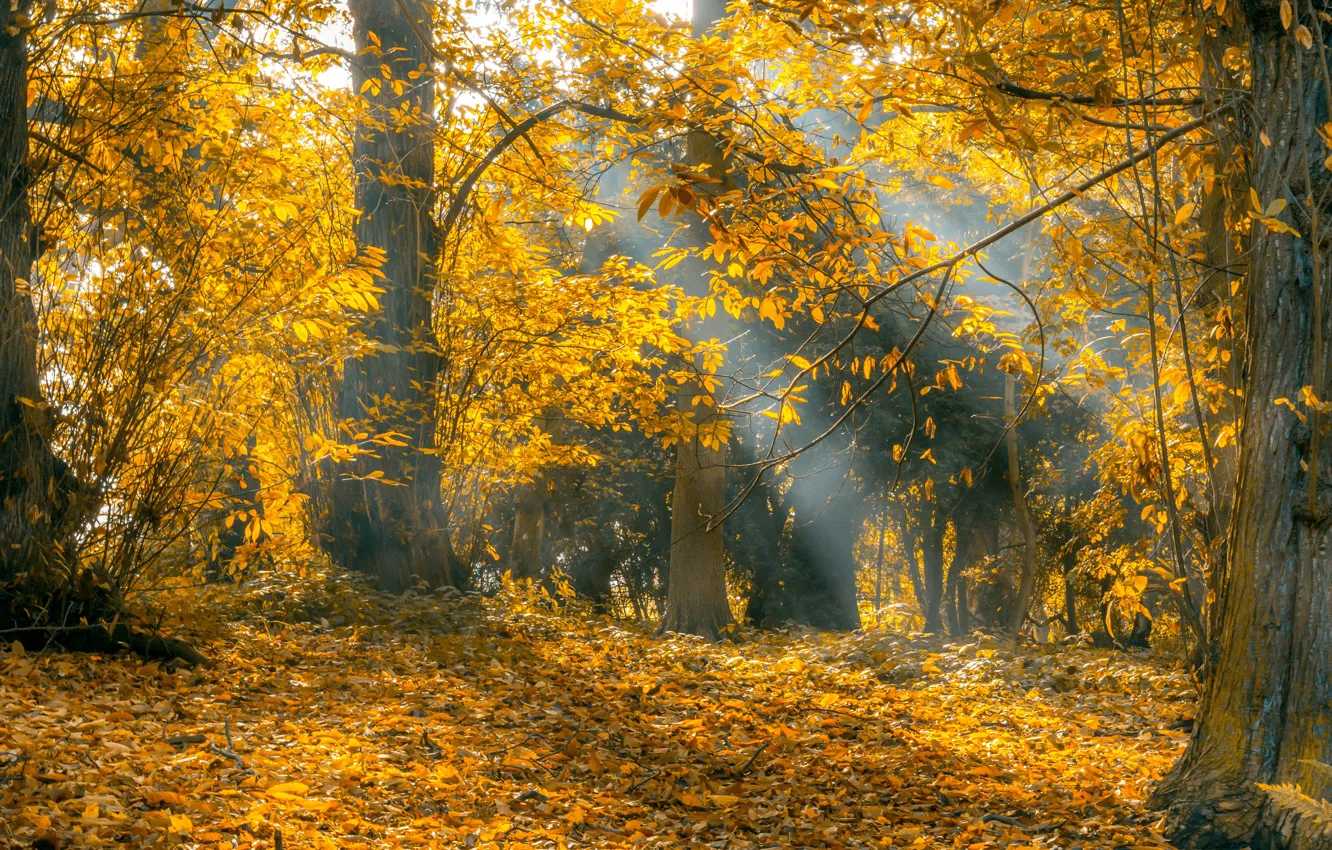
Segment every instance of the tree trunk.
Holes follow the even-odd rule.
[[[931,524],[922,528],[921,542],[922,548],[923,610],[926,633],[943,634],[941,610],[944,586],[943,549],[945,527],[941,516],[931,507],[927,515]]]
[[[887,534],[886,521],[883,526],[876,526],[877,543],[876,548],[875,571],[875,605],[876,623],[883,606],[883,584],[884,578],[883,571],[884,561],[883,563],[885,541]]]
[[[979,574],[974,585],[963,582],[963,594],[966,599],[967,615],[973,626],[989,630],[1002,629],[1002,615],[1009,605],[1006,583],[996,565],[992,563],[987,573]],[[992,512],[984,511],[977,516],[974,526],[978,552],[982,560],[998,555],[1000,549],[999,518]]]
[[[920,567],[917,561],[917,549],[923,549],[925,545],[922,532],[904,517],[902,522],[904,546],[904,556],[903,560],[907,568],[908,576],[917,604],[923,615],[927,608],[926,593],[922,579]]]
[[[511,577],[516,580],[540,581],[544,574],[543,549],[546,513],[552,479],[543,469],[529,482],[519,486],[516,496],[512,539],[507,558]],[[562,437],[562,429],[558,429],[559,413],[552,410],[536,418],[535,423],[538,429],[546,431],[554,443]]]
[[[1074,582],[1074,571],[1076,567],[1077,554],[1071,542],[1066,543],[1060,557],[1064,590],[1064,622],[1067,635],[1076,635],[1081,631],[1076,609],[1076,590]]]
[[[1256,225],[1252,229],[1247,298],[1248,353],[1239,472],[1228,542],[1229,564],[1216,618],[1219,628],[1198,720],[1188,750],[1153,796],[1153,806],[1167,806],[1167,834],[1182,848],[1326,848],[1332,841],[1316,822],[1268,799],[1256,784],[1297,784],[1313,798],[1328,796],[1332,747],[1332,526],[1326,522],[1328,457],[1309,457],[1309,432],[1277,398],[1297,399],[1327,353],[1313,350],[1314,319],[1323,324],[1322,339],[1328,339],[1327,310],[1314,316],[1314,286],[1328,293],[1326,243],[1316,246],[1308,215],[1294,215],[1300,238]],[[1327,88],[1319,81],[1319,50],[1305,51],[1282,25],[1276,0],[1252,0],[1241,5],[1251,29],[1252,184],[1264,204],[1286,196],[1303,205],[1311,193],[1326,205],[1329,180],[1322,164],[1329,152],[1317,133],[1329,117]],[[1296,21],[1320,34],[1332,31],[1297,4]],[[1315,471],[1318,501],[1311,517],[1308,504],[1310,481],[1301,464]],[[1322,208],[1314,219],[1328,221],[1331,210]],[[1312,387],[1321,400],[1326,388]]]
[[[353,90],[367,86],[368,118],[357,128],[354,146],[358,219],[354,233],[363,251],[383,254],[381,310],[365,320],[361,329],[375,349],[345,362],[339,401],[339,416],[354,423],[353,431],[371,435],[393,433],[403,445],[378,445],[355,461],[334,486],[331,523],[332,552],[343,566],[372,574],[386,591],[399,592],[423,580],[428,586],[465,584],[465,575],[453,561],[441,498],[441,462],[435,450],[435,396],[439,367],[432,312],[437,234],[433,217],[435,84],[425,43],[432,23],[422,0],[352,0],[354,40],[363,63],[353,64]],[[381,76],[381,67],[388,67],[401,92]]]
[[[672,527],[667,604],[660,628],[664,632],[681,632],[715,639],[732,621],[727,594],[724,555],[724,540],[720,523],[709,526],[724,508],[726,487],[723,451],[702,446],[697,437],[682,440],[678,453],[674,492],[672,496]],[[687,384],[679,393],[679,404],[684,410],[692,407],[691,398],[702,389]]]
[[[78,576],[69,551],[70,532],[66,522],[73,479],[65,465],[56,458],[48,445],[52,418],[40,392],[37,360],[38,338],[37,318],[28,288],[39,253],[38,234],[31,217],[27,100],[27,43],[29,2],[0,4],[0,621],[0,625],[21,627],[52,622],[78,622],[81,616],[93,622],[104,610],[108,601],[89,576]]]
[[[966,562],[971,546],[964,541],[964,532],[954,521],[954,553],[948,570],[946,588],[944,594],[944,605],[947,616],[949,634],[956,637],[964,635],[969,628],[969,622],[965,622],[965,613],[958,603],[961,590],[961,575],[966,566]]]
[[[704,446],[696,434],[681,439],[677,451],[676,484],[672,499],[672,527],[667,605],[660,629],[714,638],[732,621],[726,589],[724,534],[719,518],[725,504],[726,478],[724,446]],[[717,140],[705,130],[696,128],[687,133],[685,165],[723,180],[722,184],[709,184],[722,191],[729,185],[723,152]],[[694,414],[700,425],[706,426],[712,417],[719,416],[713,398],[704,388],[692,382],[681,388],[676,405],[682,415]],[[725,4],[716,0],[695,0],[692,26],[696,38],[704,34],[723,16]],[[709,263],[701,260],[683,264],[689,272],[697,272],[684,284],[688,294],[698,296],[710,284],[706,273]],[[708,223],[696,215],[689,228],[694,247],[702,247],[710,238]],[[705,396],[705,401],[695,404],[696,397]]]
[[[533,481],[519,486],[517,495],[512,539],[508,554],[508,568],[513,579],[540,582],[544,571],[542,558],[548,479],[544,474],[538,474]]]
[[[1026,494],[1021,482],[1016,424],[1013,420],[1016,414],[1015,394],[1016,378],[1010,373],[1005,382],[1004,410],[1006,422],[1012,423],[1006,436],[1008,460],[1008,476],[1019,530],[1023,538],[1023,552],[1020,581],[1014,608],[1009,619],[1008,628],[1011,637],[1015,642],[1021,631],[1034,590],[1036,561],[1036,538],[1026,499]]]

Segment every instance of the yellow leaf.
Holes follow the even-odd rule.
[[[1178,209],[1175,218],[1175,223],[1177,226],[1182,224],[1189,219],[1193,212],[1195,207],[1194,203],[1188,203]]]
[[[660,192],[660,187],[652,187],[643,194],[640,200],[638,210],[638,220],[642,221]]]
[[[174,792],[162,792],[150,791],[145,794],[149,806],[178,805],[186,805],[189,801],[184,795]]]
[[[929,182],[946,190],[950,190],[954,188],[954,184],[947,178],[941,175],[932,175],[927,178]]]
[[[1290,0],[1281,0],[1279,11],[1281,21],[1284,29],[1289,29],[1293,20],[1293,11]]]
[[[1309,30],[1303,25],[1295,26],[1294,35],[1298,43],[1306,49],[1312,49],[1313,45],[1313,39]]]
[[[775,672],[788,673],[800,673],[804,668],[804,663],[798,656],[786,656],[777,662],[772,668]]]

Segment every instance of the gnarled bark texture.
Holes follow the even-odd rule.
[[[1167,806],[1167,832],[1179,846],[1193,848],[1276,848],[1302,850],[1332,846],[1332,840],[1312,822],[1272,804],[1255,784],[1297,783],[1315,798],[1329,794],[1329,773],[1317,765],[1332,763],[1332,528],[1326,483],[1332,467],[1327,457],[1309,458],[1309,435],[1289,410],[1273,403],[1281,397],[1295,399],[1314,373],[1313,358],[1326,358],[1326,352],[1312,352],[1313,321],[1328,324],[1327,310],[1315,317],[1313,287],[1328,291],[1326,241],[1316,262],[1311,220],[1291,204],[1299,237],[1254,226],[1251,237],[1247,313],[1249,332],[1242,443],[1228,545],[1229,568],[1222,592],[1203,703],[1189,748],[1153,797],[1156,807]],[[1330,118],[1317,50],[1304,50],[1282,25],[1278,0],[1251,0],[1241,4],[1251,31],[1253,140],[1252,183],[1265,203],[1281,198],[1328,203],[1328,176],[1322,164],[1328,153],[1317,131]],[[1310,517],[1307,500],[1309,482],[1301,464],[1317,469],[1319,503]],[[1332,29],[1309,18],[1305,4],[1296,4],[1301,22],[1317,33]],[[1332,210],[1325,207],[1318,214],[1323,235]]]
[[[339,416],[357,422],[366,433],[399,433],[405,445],[376,447],[376,456],[360,458],[333,487],[330,534],[333,554],[344,566],[373,575],[383,589],[398,593],[416,583],[460,585],[466,580],[453,560],[441,500],[440,461],[435,449],[435,394],[439,365],[431,310],[438,239],[433,217],[435,84],[424,42],[432,23],[421,0],[353,0],[350,7],[357,50],[367,60],[353,67],[352,88],[360,92],[369,74],[383,85],[367,90],[369,113],[356,132],[354,151],[356,172],[357,240],[362,250],[383,252],[381,310],[367,319],[362,330],[375,344],[375,351],[346,361],[339,399]],[[388,66],[400,92],[380,76],[380,66]]]

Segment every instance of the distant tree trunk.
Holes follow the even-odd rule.
[[[520,485],[517,494],[512,538],[508,554],[508,568],[513,579],[539,581],[543,577],[544,567],[542,557],[548,481],[545,475],[539,473],[533,481]]]
[[[875,565],[875,604],[876,618],[882,609],[883,601],[883,588],[884,576],[883,572],[884,562],[884,550],[887,531],[885,522],[885,526],[876,526],[877,543]]]
[[[917,604],[923,615],[927,608],[926,593],[921,575],[921,571],[916,559],[917,548],[924,549],[923,532],[906,518],[904,511],[901,525],[903,531],[904,555],[903,559],[907,568],[908,576]]]
[[[988,574],[978,575],[975,584],[963,583],[969,618],[974,626],[986,629],[997,629],[1002,627],[1002,616],[1007,607],[1007,587],[997,570],[991,569]],[[996,515],[990,512],[982,512],[976,517],[975,525],[978,553],[982,558],[997,556],[1000,548],[999,521]]]
[[[550,476],[543,470],[536,474],[532,481],[519,485],[515,500],[515,513],[512,538],[507,557],[507,566],[513,579],[540,581],[544,574],[543,549],[546,512],[549,500]],[[558,421],[558,413],[549,412],[536,418],[535,427],[550,434],[552,441],[557,439],[556,429],[552,425]]]
[[[28,288],[39,253],[38,235],[31,217],[27,97],[27,37],[30,2],[0,3],[0,618],[19,627],[52,621],[77,623],[81,615],[95,621],[108,601],[87,575],[84,589],[68,552],[69,530],[64,522],[70,493],[68,471],[54,455],[48,443],[52,418],[42,399],[37,366],[38,323]],[[88,591],[84,600],[79,599],[81,589]]]
[[[677,453],[676,484],[672,499],[671,551],[666,609],[660,629],[715,638],[732,620],[726,589],[724,534],[720,517],[726,501],[726,474],[724,446],[705,446],[695,434],[680,440]],[[725,181],[727,173],[723,152],[717,140],[704,129],[690,129],[686,142],[685,165]],[[719,414],[710,393],[691,380],[677,394],[677,408],[683,415],[694,414],[699,425],[706,425]],[[704,34],[722,17],[726,5],[718,0],[694,0],[693,29],[696,38]],[[698,271],[697,279],[688,281],[686,288],[692,296],[700,294],[699,287],[708,285],[706,270],[709,263],[701,261],[684,264],[691,271]],[[691,238],[699,248],[710,240],[708,223],[699,216],[690,223]],[[706,400],[695,404],[700,395]]]
[[[1060,560],[1064,590],[1064,623],[1067,634],[1076,635],[1081,631],[1076,609],[1076,590],[1073,576],[1077,560],[1077,552],[1070,541],[1065,543],[1060,553]]]
[[[422,0],[352,0],[353,34],[362,63],[353,63],[352,90],[360,92],[369,80],[367,121],[357,128],[353,148],[356,171],[357,241],[362,250],[383,253],[381,310],[366,320],[361,330],[376,346],[376,351],[345,361],[338,413],[367,434],[397,433],[405,446],[374,446],[375,456],[362,456],[348,467],[333,487],[330,531],[332,552],[344,566],[373,575],[385,590],[398,593],[421,580],[429,586],[464,584],[466,577],[452,556],[441,497],[441,463],[435,446],[438,357],[432,312],[437,234],[433,216],[435,83],[424,38],[433,26]],[[395,81],[406,84],[399,95],[381,73],[386,66]]]
[[[1007,432],[1008,476],[1019,530],[1023,538],[1023,551],[1020,580],[1015,605],[1008,624],[1010,636],[1016,640],[1023,626],[1035,587],[1036,551],[1036,538],[1026,499],[1026,494],[1021,481],[1016,422]],[[1004,404],[1006,422],[1012,422],[1016,414],[1015,392],[1016,378],[1010,373],[1006,378]]]
[[[974,548],[967,539],[967,533],[954,522],[954,551],[948,571],[946,587],[944,594],[944,605],[947,616],[949,633],[954,636],[960,636],[966,634],[970,627],[964,606],[959,605],[959,599],[963,592],[964,584],[961,579],[970,551]]]
[[[945,525],[942,518],[932,506],[925,517],[931,520],[928,526],[923,525],[921,529],[923,594],[923,615],[925,619],[925,631],[936,634],[943,634],[943,623],[941,613],[944,584],[944,547]]]
[[[1181,847],[1327,848],[1332,840],[1316,820],[1266,798],[1256,784],[1297,784],[1313,798],[1328,798],[1332,785],[1326,765],[1332,762],[1332,525],[1328,521],[1328,456],[1310,453],[1311,432],[1274,399],[1296,399],[1307,385],[1321,401],[1328,391],[1313,379],[1327,371],[1327,350],[1310,344],[1314,338],[1329,339],[1328,268],[1329,175],[1322,164],[1329,152],[1318,132],[1332,112],[1320,60],[1332,29],[1296,3],[1295,21],[1319,35],[1314,51],[1303,50],[1282,22],[1277,0],[1251,0],[1240,5],[1251,31],[1251,183],[1263,202],[1287,198],[1311,208],[1295,215],[1299,237],[1254,226],[1250,238],[1247,315],[1248,353],[1238,480],[1228,542],[1229,564],[1220,599],[1203,700],[1188,750],[1151,798],[1153,806],[1166,807],[1167,834]],[[1316,2],[1311,9],[1326,12],[1325,2]]]

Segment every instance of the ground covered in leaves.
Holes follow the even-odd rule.
[[[341,615],[298,624],[253,616],[228,627],[204,646],[215,664],[194,670],[121,657],[11,652],[0,654],[0,847],[182,846],[228,848],[488,847],[777,847],[1120,848],[1164,846],[1141,802],[1181,749],[1196,693],[1186,677],[1165,661],[1081,648],[1028,648],[1011,653],[989,639],[945,643],[884,634],[747,635],[731,645],[652,637],[648,632],[572,612],[550,613],[515,598],[488,600],[421,597],[346,626]]]

